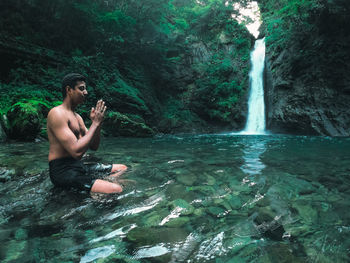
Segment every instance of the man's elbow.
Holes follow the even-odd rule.
[[[80,160],[84,154],[84,152],[79,153],[81,152],[74,152],[70,154],[72,155],[71,156],[75,159]]]

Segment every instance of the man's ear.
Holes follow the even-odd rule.
[[[72,88],[71,87],[67,85],[66,88],[66,94],[68,94],[71,89],[72,91]]]

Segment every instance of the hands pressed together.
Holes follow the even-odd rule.
[[[92,121],[93,122],[97,122],[95,123],[100,124],[102,123],[104,119],[104,115],[107,108],[105,105],[105,102],[101,99],[99,100],[98,100],[95,109],[94,107],[91,109],[90,118]]]

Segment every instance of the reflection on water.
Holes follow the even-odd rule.
[[[261,173],[261,171],[265,168],[265,164],[262,161],[260,157],[265,151],[266,149],[266,141],[252,141],[245,145],[243,151],[243,155],[244,163],[241,167],[242,171],[248,175],[249,176],[257,175]]]
[[[47,143],[3,144],[0,153],[0,262],[7,262],[216,262],[308,262],[349,262],[350,232],[350,216],[346,212],[349,206],[350,188],[350,139],[315,137],[220,135],[205,135],[203,136],[162,137],[151,139],[104,139],[100,152],[90,153],[89,160],[124,163],[131,168],[125,177],[138,183],[125,185],[125,192],[120,195],[111,195],[92,199],[88,193],[61,190],[53,187],[48,177],[47,160]]]

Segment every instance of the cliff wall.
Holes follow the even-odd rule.
[[[277,133],[284,133],[310,135],[350,136],[350,112],[349,108],[350,90],[350,28],[346,25],[350,22],[349,9],[349,4],[344,1],[335,1],[331,4],[324,0],[323,4],[312,6],[307,10],[308,16],[297,26],[285,33],[290,35],[284,39],[282,44],[277,44],[277,40],[267,41],[267,48],[265,74],[265,86],[267,110],[267,128],[271,131]],[[265,25],[265,33],[268,38],[273,36],[273,29],[279,26],[270,22],[270,27]],[[286,22],[291,16],[285,16]],[[271,15],[266,17],[271,20]],[[269,12],[265,8],[265,13]]]

